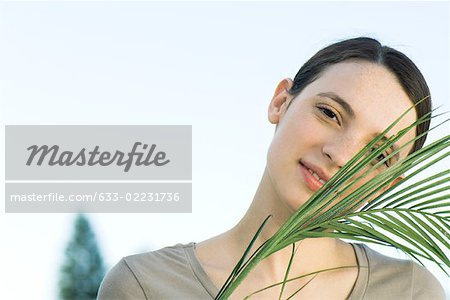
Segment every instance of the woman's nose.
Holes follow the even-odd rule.
[[[357,141],[357,139],[350,137],[339,136],[331,140],[329,140],[323,145],[322,152],[332,164],[336,167],[340,168],[346,164],[353,156],[357,154],[359,150],[363,147],[362,143]]]

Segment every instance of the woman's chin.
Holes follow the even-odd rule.
[[[298,196],[287,199],[287,203],[290,208],[291,208],[292,212],[294,212],[301,208],[308,200],[310,198],[304,195],[300,195]]]

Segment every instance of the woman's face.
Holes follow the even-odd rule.
[[[269,107],[269,120],[278,125],[267,156],[267,168],[271,182],[278,197],[284,201],[290,209],[295,210],[301,205],[363,147],[385,129],[413,104],[398,82],[395,76],[382,66],[366,62],[348,61],[333,65],[324,71],[320,77],[306,87],[301,93],[294,97],[285,92],[292,86],[291,80],[284,80],[279,85]],[[416,120],[415,110],[411,110],[386,136],[390,137]],[[397,158],[380,167],[357,186],[394,164]],[[414,128],[397,142],[398,147],[415,137]],[[412,143],[400,151],[399,159],[405,157],[412,147]],[[293,101],[287,109],[289,101]],[[386,153],[390,153],[394,150],[390,149]]]

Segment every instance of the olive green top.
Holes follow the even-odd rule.
[[[197,299],[213,299],[219,290],[211,281],[198,260],[194,251],[195,241],[187,244],[179,244],[154,251],[130,256],[121,259],[108,273],[101,284],[98,297],[99,300],[108,299]],[[402,299],[445,300],[444,290],[437,279],[425,268],[413,261],[393,258],[381,254],[363,244],[353,243],[353,247],[360,267],[356,281],[348,300],[365,299]]]

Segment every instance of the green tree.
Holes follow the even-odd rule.
[[[80,214],[76,217],[75,224],[75,230],[72,238],[67,245],[65,252],[66,258],[61,270],[59,285],[59,297],[62,299],[96,299],[99,286],[105,274],[105,269],[102,257],[99,250],[94,233],[86,216]]]

